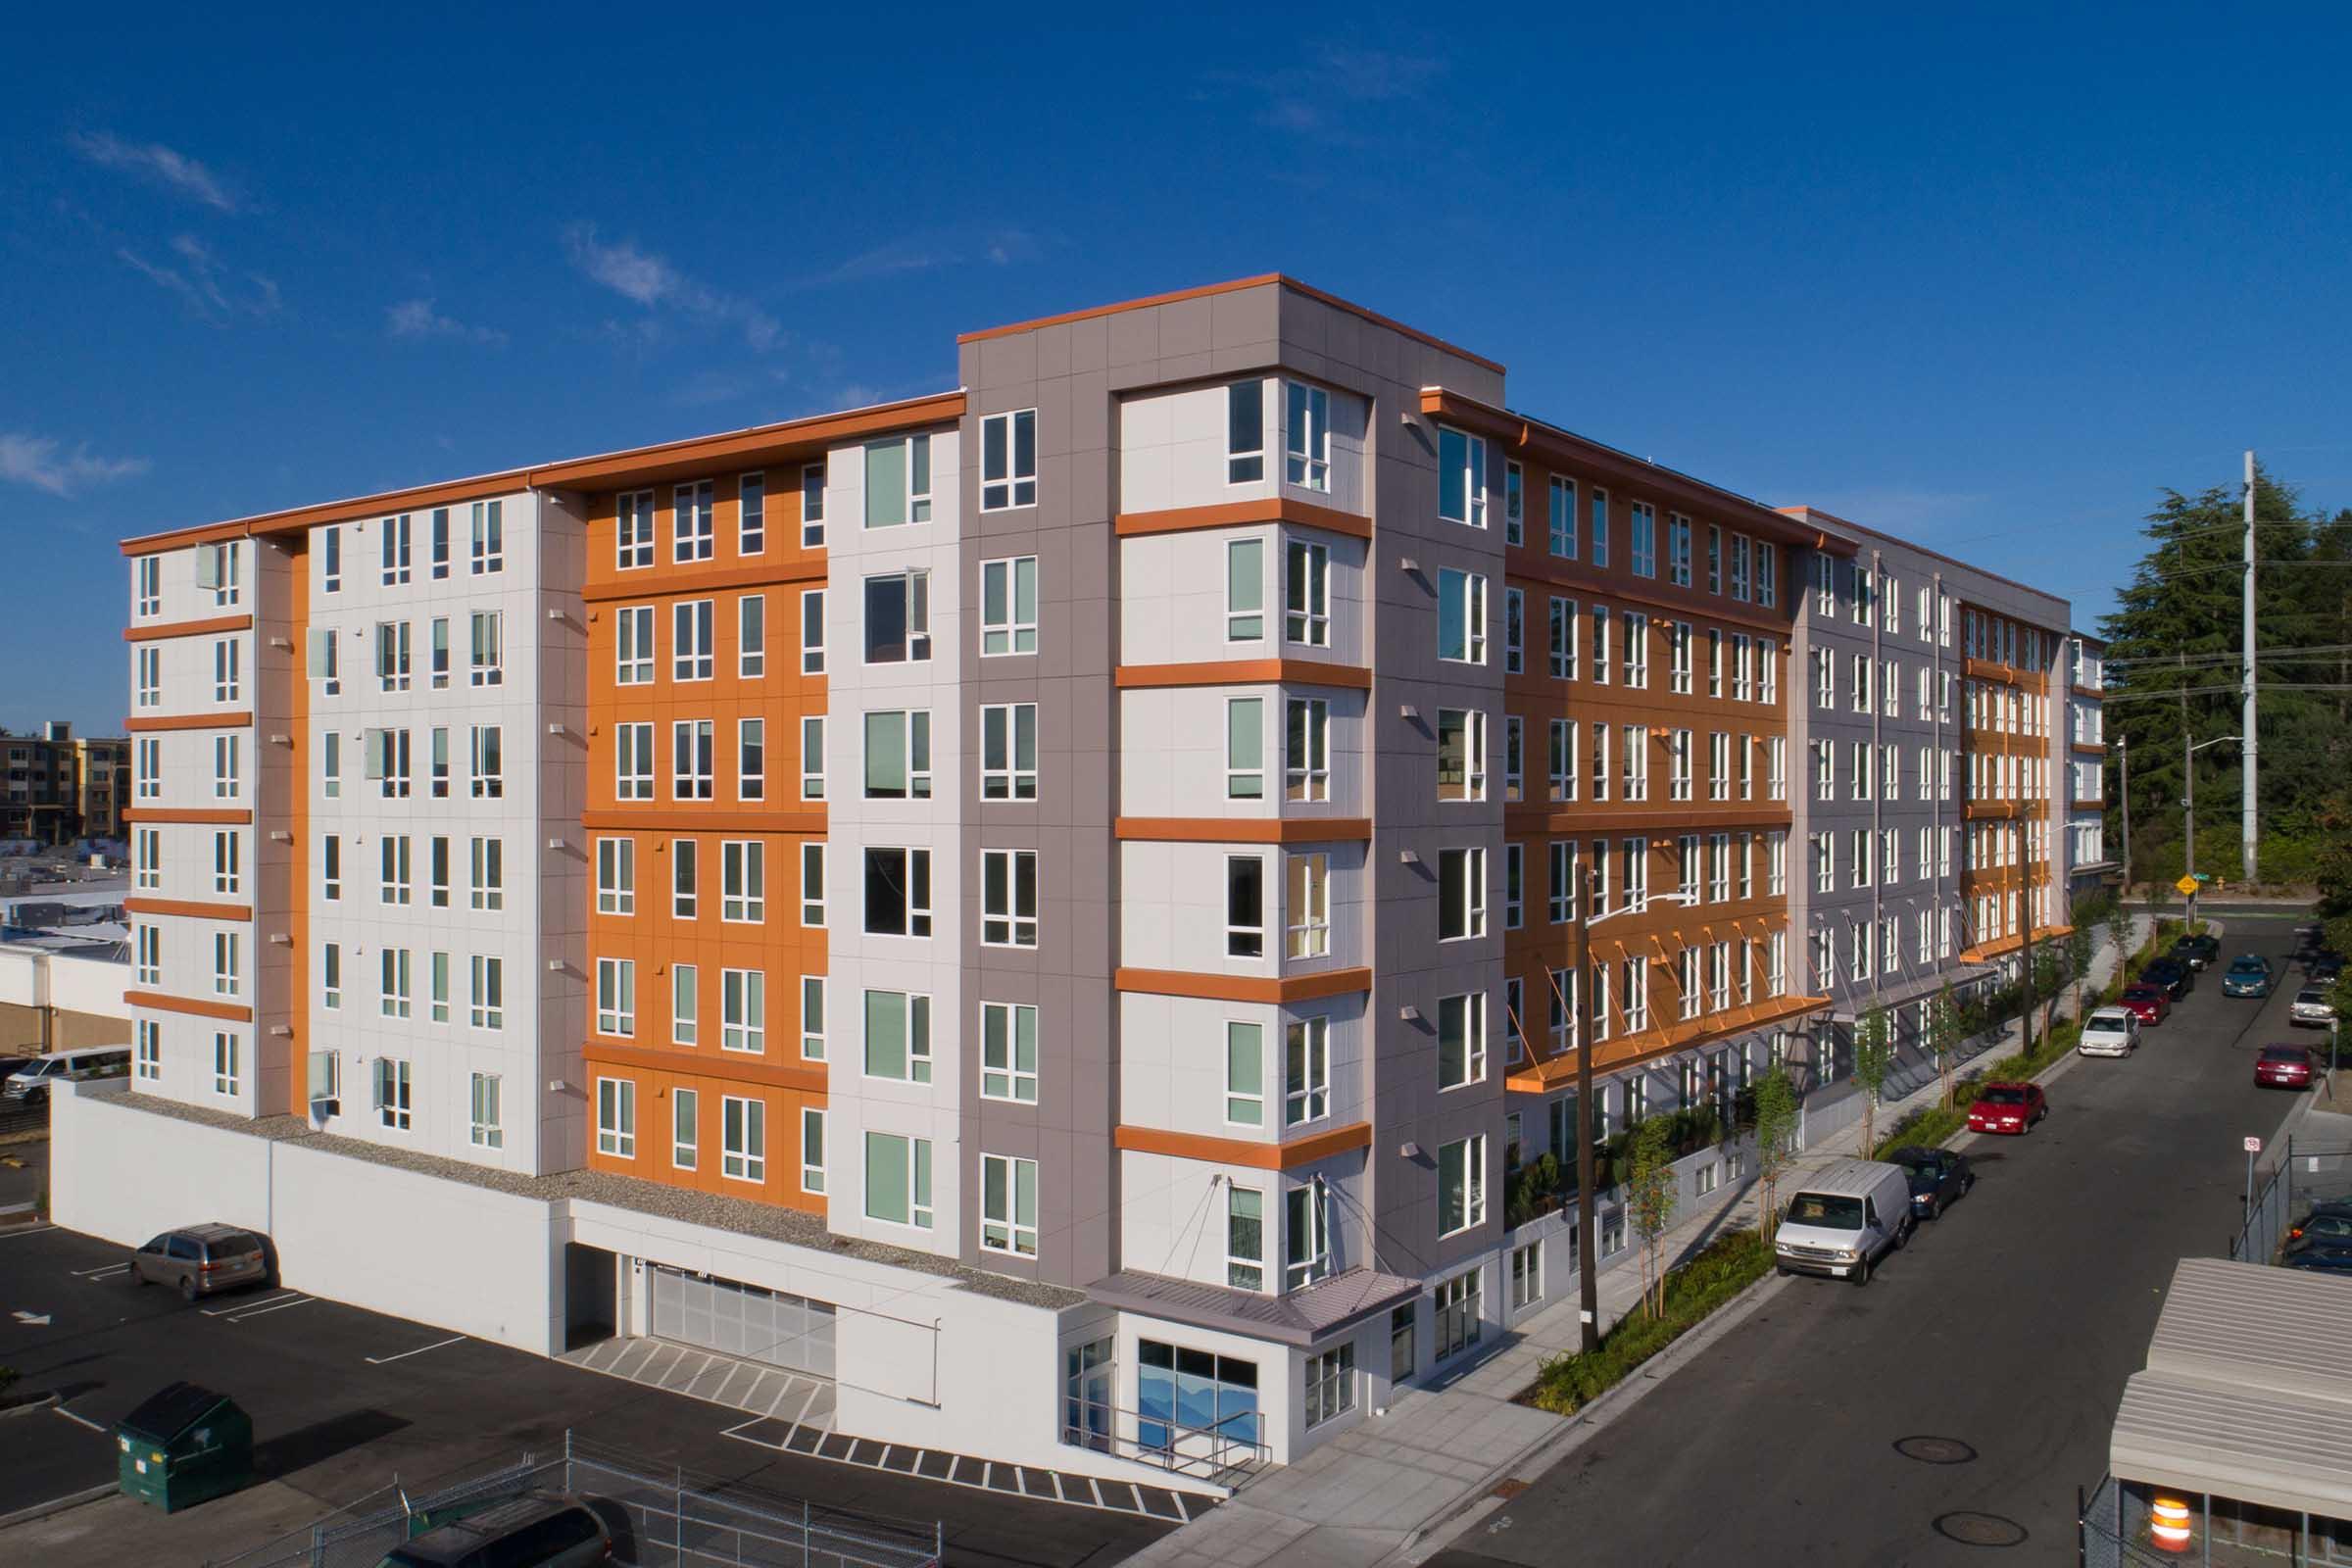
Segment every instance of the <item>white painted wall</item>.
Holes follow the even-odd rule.
[[[1133,536],[1119,540],[1121,575],[1121,662],[1141,664],[1288,658],[1354,664],[1364,662],[1363,572],[1368,543],[1350,536],[1298,526],[1270,524],[1254,528],[1227,528]],[[1329,549],[1329,642],[1314,646],[1288,640],[1283,611],[1287,596],[1288,541],[1318,543]],[[1261,541],[1263,623],[1256,638],[1232,639],[1228,611],[1229,543],[1252,537]]]
[[[1363,993],[1284,1006],[1125,992],[1118,997],[1121,1050],[1120,1121],[1125,1124],[1253,1141],[1277,1142],[1288,1132],[1303,1135],[1369,1119],[1363,1063],[1368,1046]],[[1282,1127],[1285,1033],[1290,1020],[1315,1016],[1330,1018],[1331,1091],[1329,1114],[1290,1130]],[[1264,1029],[1266,1119],[1257,1129],[1226,1122],[1225,1027],[1228,1021],[1258,1022]]]
[[[65,1010],[128,1020],[131,1014],[122,998],[130,977],[129,965],[101,959],[55,954],[32,948],[0,945],[0,1003],[30,1006],[48,1004]]]
[[[1253,482],[1230,483],[1229,399],[1227,383],[1138,395],[1122,401],[1118,413],[1119,510],[1132,513],[1227,504],[1283,494],[1339,510],[1363,512],[1363,457],[1368,405],[1353,394],[1330,389],[1329,489],[1321,492],[1286,482],[1288,402],[1283,377],[1260,377],[1263,435],[1261,477]]]
[[[1365,845],[1352,843],[1286,847],[1260,844],[1204,844],[1130,840],[1119,844],[1121,883],[1121,958],[1125,966],[1257,978],[1312,973],[1365,962]],[[1329,882],[1330,951],[1324,957],[1287,959],[1288,858],[1300,853],[1324,855]],[[1253,958],[1228,956],[1227,860],[1236,857],[1260,859],[1264,884],[1263,956]]]

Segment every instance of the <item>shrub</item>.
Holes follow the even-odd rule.
[[[1775,1258],[1769,1244],[1753,1230],[1740,1230],[1719,1238],[1666,1278],[1661,1313],[1638,1306],[1605,1334],[1597,1351],[1565,1353],[1544,1363],[1528,1397],[1536,1406],[1570,1415],[1615,1385],[1771,1269]]]

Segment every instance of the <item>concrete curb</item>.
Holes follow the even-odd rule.
[[[60,1396],[52,1392],[17,1403],[0,1406],[0,1420],[6,1420],[31,1412],[49,1409],[60,1403]]]
[[[80,1506],[120,1494],[120,1483],[111,1483],[37,1504],[0,1516],[0,1531],[29,1523]]]

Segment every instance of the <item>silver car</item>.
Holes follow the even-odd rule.
[[[2335,1021],[2336,1011],[2328,991],[2315,987],[2305,987],[2296,994],[2290,1007],[2290,1021],[2295,1024],[2325,1027]]]
[[[187,1301],[223,1291],[268,1283],[270,1275],[266,1245],[254,1232],[216,1223],[166,1232],[147,1243],[133,1256],[131,1278],[135,1285],[162,1284],[172,1285]]]
[[[2094,1011],[2083,1021],[2077,1051],[2083,1055],[2128,1056],[2137,1047],[2139,1025],[2136,1015],[2122,1007],[2103,1007]]]

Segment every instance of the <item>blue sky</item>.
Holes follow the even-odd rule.
[[[1154,10],[1152,24],[908,7],[749,19],[571,6],[538,12],[471,7],[376,24],[348,9],[41,13],[0,62],[0,463],[15,590],[0,625],[0,724],[57,716],[112,732],[125,710],[123,535],[517,464],[729,427],[953,385],[955,331],[1229,277],[1281,270],[1506,363],[1516,407],[1775,504],[1821,505],[2068,595],[2084,622],[2105,609],[2158,488],[2230,482],[2248,444],[2317,503],[2352,506],[2352,430],[2345,423],[2352,138],[2339,99],[2352,24],[2340,7],[1953,8],[1933,20],[1863,8],[1590,8],[1517,25],[1495,14],[1350,9],[1344,34],[1260,9]]]

